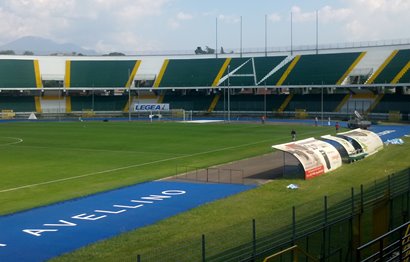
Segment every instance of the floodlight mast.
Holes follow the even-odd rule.
[[[132,82],[134,81],[130,81],[130,83],[128,87],[128,120],[130,123],[131,119],[131,90]],[[128,69],[128,79],[130,79],[130,69]]]
[[[228,65],[228,122],[230,122],[230,65]]]

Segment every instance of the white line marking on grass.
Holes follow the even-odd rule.
[[[87,177],[102,174],[114,172],[127,169],[144,166],[175,160],[190,157],[202,155],[227,150],[235,149],[252,145],[263,143],[270,141],[273,142],[282,139],[282,137],[274,139],[267,139],[256,142],[248,143],[240,145],[216,149],[187,155],[168,158],[149,162],[127,166],[111,169],[95,172],[77,176],[59,179],[44,182],[33,184],[18,187],[2,190],[0,190],[0,193],[15,191],[22,189],[39,186],[50,184],[67,181]],[[308,132],[303,134],[317,133],[316,131],[314,132]]]
[[[15,140],[14,142],[4,143],[5,144],[0,144],[0,146],[6,146],[11,145],[18,144],[23,142],[23,139],[19,138],[11,137],[0,137],[1,140],[2,138]]]
[[[235,146],[223,148],[202,152],[192,154],[188,155],[180,156],[169,158],[154,161],[138,164],[132,165],[111,169],[95,172],[90,173],[82,175],[71,177],[48,181],[40,183],[32,184],[19,187],[2,190],[0,192],[1,193],[9,192],[31,187],[39,186],[44,185],[76,179],[91,176],[108,173],[138,167],[169,161],[183,158],[190,157],[207,154],[216,152],[221,151],[233,149],[246,146],[252,145],[269,141],[270,140],[264,140],[262,141]]]
[[[77,151],[96,152],[120,153],[126,153],[143,154],[147,154],[147,153],[155,155],[175,155],[184,156],[188,154],[174,153],[165,153],[161,152],[145,151],[122,150],[118,150],[100,149],[77,148],[65,147],[53,147],[41,146],[37,146],[23,145],[25,146],[20,146],[20,148],[24,148],[22,147],[29,148],[49,149],[55,149],[68,150]]]

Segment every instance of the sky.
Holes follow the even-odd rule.
[[[267,47],[285,47],[291,44],[291,16],[292,18],[292,45],[316,45],[316,11],[318,15],[318,44],[330,44],[352,42],[373,41],[410,38],[410,0],[235,0],[55,0],[0,0],[0,46],[24,36],[37,36],[47,38],[60,43],[73,43],[85,48],[94,50],[100,53],[115,52],[135,53],[140,52],[179,50],[195,50],[197,46],[223,47],[226,51],[239,49],[241,41],[243,50],[265,47],[265,16]]]

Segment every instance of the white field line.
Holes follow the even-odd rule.
[[[118,171],[132,168],[155,164],[178,159],[185,158],[207,154],[221,151],[234,149],[271,141],[273,142],[280,139],[278,138],[276,139],[267,139],[256,142],[244,144],[241,145],[222,148],[186,155],[163,159],[144,163],[132,165],[111,169],[95,172],[90,173],[77,176],[53,180],[48,181],[39,183],[22,186],[8,189],[0,190],[0,193],[4,193],[32,187],[40,186],[50,184],[67,181],[86,177]],[[309,132],[303,134],[318,133],[316,132]]]
[[[13,191],[26,188],[55,183],[65,181],[86,177],[101,174],[119,171],[122,170],[138,167],[169,161],[184,158],[196,156],[221,151],[252,145],[269,141],[270,140],[265,140],[252,143],[229,147],[212,150],[203,152],[196,153],[188,155],[180,156],[169,158],[154,161],[138,164],[132,165],[111,169],[95,172],[90,173],[82,175],[71,177],[48,181],[34,184],[27,185],[19,187],[2,190],[0,192],[1,193]]]
[[[19,138],[11,137],[0,137],[0,139],[3,138],[15,140],[17,141],[1,144],[0,145],[1,146],[6,146],[11,145],[18,144],[23,142],[23,139]]]
[[[188,154],[174,153],[164,153],[160,152],[144,151],[124,150],[118,150],[100,149],[96,149],[78,148],[72,147],[74,148],[68,147],[54,147],[38,146],[22,145],[18,147],[21,148],[28,148],[49,149],[58,149],[75,151],[96,152],[118,153],[128,153],[143,154],[147,154],[147,153],[155,155],[174,155],[185,156]]]

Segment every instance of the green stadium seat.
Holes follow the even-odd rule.
[[[36,88],[36,77],[35,73],[34,60],[27,60],[5,59],[0,59],[0,88]]]
[[[111,87],[116,87],[121,88],[125,87],[136,64],[137,60],[123,60],[118,61],[70,61],[70,78],[68,87],[93,87],[98,88]]]

